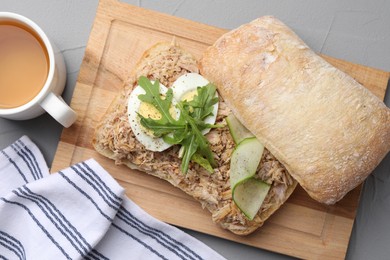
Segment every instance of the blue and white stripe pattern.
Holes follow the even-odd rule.
[[[193,260],[208,259],[224,259],[220,255],[202,243],[176,228],[155,219],[145,212],[124,195],[124,190],[97,162],[92,159],[74,165],[57,173],[50,175],[42,154],[33,142],[28,137],[24,136],[0,152],[0,259],[137,259],[189,259]]]

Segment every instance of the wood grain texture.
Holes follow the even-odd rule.
[[[201,208],[200,204],[184,193],[163,180],[117,165],[111,160],[103,157],[93,150],[91,141],[95,126],[125,82],[129,73],[144,51],[157,42],[162,41],[171,41],[174,36],[179,44],[199,58],[206,47],[210,45],[226,31],[221,29],[132,6],[112,0],[100,0],[97,12],[70,106],[77,111],[79,118],[73,126],[63,131],[53,163],[51,171],[55,172],[78,162],[91,158],[97,160],[126,190],[127,195],[136,203],[151,215],[165,222],[253,246],[301,258],[327,259],[344,258],[346,253],[358,204],[361,187],[356,188],[337,204],[332,206],[323,205],[310,198],[299,186],[286,204],[279,210],[256,232],[246,237],[237,236],[220,228],[212,222],[210,214]],[[329,62],[352,76],[383,100],[389,77],[389,73],[329,57],[323,56]]]

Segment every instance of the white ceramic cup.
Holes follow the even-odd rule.
[[[70,108],[61,97],[61,95],[64,89],[66,80],[66,68],[62,54],[49,39],[40,27],[28,18],[14,13],[6,12],[0,12],[0,21],[10,21],[20,23],[35,31],[44,43],[47,50],[49,61],[49,69],[46,81],[39,93],[30,101],[18,107],[12,108],[0,108],[0,117],[16,120],[22,120],[34,118],[46,112],[47,112],[55,119],[64,126],[67,127],[71,126],[75,121],[77,117],[75,111]]]

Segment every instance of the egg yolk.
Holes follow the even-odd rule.
[[[194,98],[197,94],[197,89],[190,91],[184,94],[181,98],[181,100],[185,101],[184,100],[190,101],[194,99]]]
[[[141,102],[138,112],[141,115],[146,118],[152,118],[150,119],[158,120],[162,117],[160,112],[151,104],[145,102]]]

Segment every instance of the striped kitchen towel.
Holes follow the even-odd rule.
[[[0,259],[195,259],[222,259],[224,258],[201,242],[174,227],[164,223],[150,216],[124,195],[124,189],[93,159],[82,162],[54,174],[49,174],[48,168],[40,151],[28,137],[24,136],[0,152]]]

